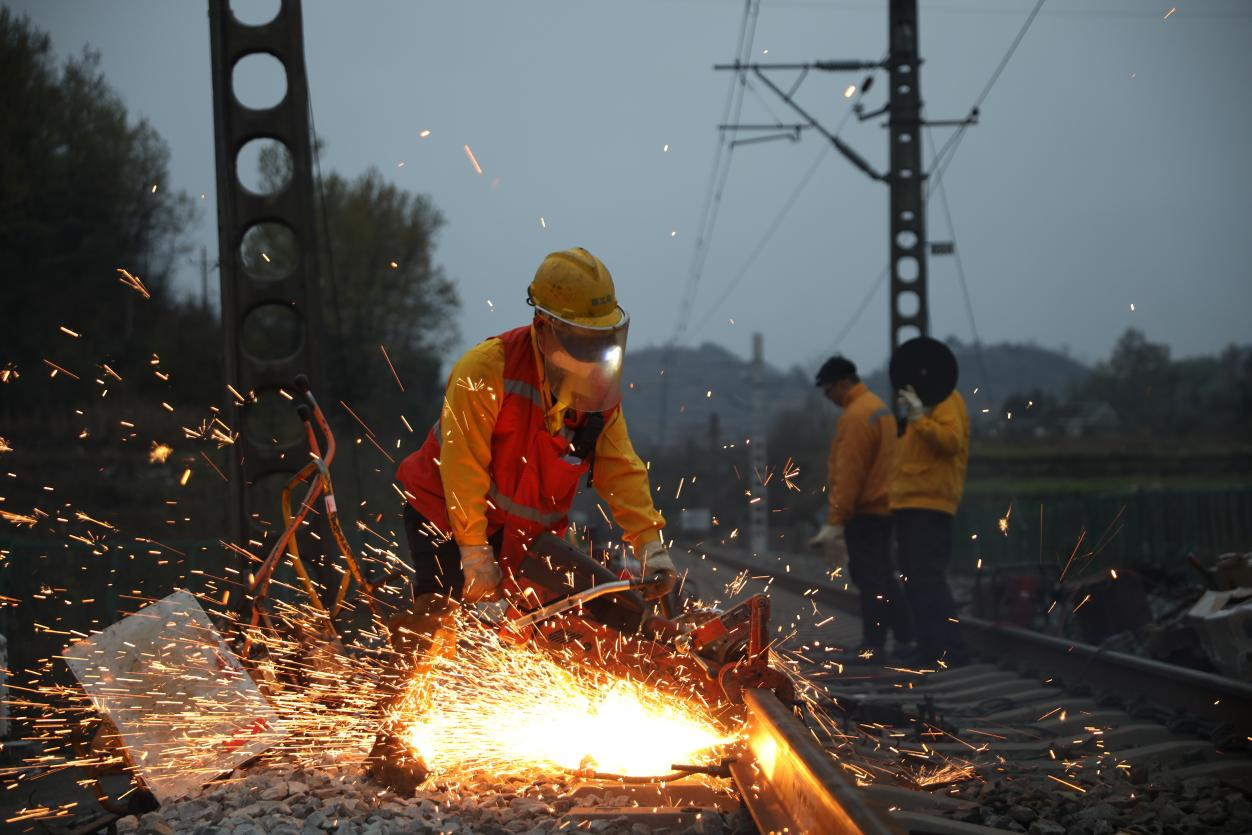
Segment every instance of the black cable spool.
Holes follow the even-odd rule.
[[[930,408],[943,401],[955,390],[959,374],[958,365],[954,354],[945,344],[933,338],[922,336],[907,341],[900,345],[892,355],[889,366],[889,376],[893,390],[898,391],[911,385],[924,405]]]

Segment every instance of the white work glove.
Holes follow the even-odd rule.
[[[832,565],[832,569],[846,569],[848,561],[848,554],[843,525],[824,524],[817,534],[809,540],[809,547],[820,550],[825,560]]]
[[[926,409],[920,398],[916,393],[913,386],[909,385],[897,392],[897,401],[907,412],[907,417],[911,420],[915,420],[920,418],[926,414]]]
[[[809,547],[814,548],[819,548],[837,539],[843,539],[844,533],[844,529],[842,525],[828,524],[823,524],[818,533],[809,540]]]
[[[502,573],[492,547],[485,545],[460,545],[461,563],[464,576],[462,599],[467,603],[474,603],[494,597],[502,578]]]
[[[638,556],[642,566],[642,578],[655,583],[642,592],[645,599],[653,600],[663,597],[672,590],[677,580],[676,569],[662,538],[650,542],[643,546]]]

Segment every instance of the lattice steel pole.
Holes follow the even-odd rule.
[[[244,25],[233,15],[228,0],[209,0],[216,148],[220,278],[227,381],[245,400],[233,400],[229,424],[240,434],[230,456],[231,539],[254,552],[265,542],[259,516],[274,520],[278,515],[278,487],[306,461],[301,424],[291,402],[280,393],[299,373],[309,376],[316,390],[322,378],[319,354],[318,251],[314,220],[314,188],[300,0],[283,0],[275,17],[264,25]],[[246,60],[276,60],[285,72],[286,92],[278,102],[261,110],[242,105],[235,84],[239,63]],[[274,143],[285,148],[290,177],[271,193],[259,194],[243,186],[240,167],[246,146],[253,142]],[[263,507],[252,496],[259,491],[274,502]]]
[[[903,342],[917,335],[929,335],[925,209],[923,190],[921,108],[916,0],[890,0],[888,70],[890,81],[888,114],[889,118],[890,167],[888,179],[890,191],[889,209],[890,247],[890,347],[892,351]]]

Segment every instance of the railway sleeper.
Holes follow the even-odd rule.
[[[1185,741],[1186,737],[1173,734],[1163,725],[1150,724],[1119,727],[1098,733],[1086,732],[1076,738],[1072,736],[1055,736],[1035,741],[1006,742],[990,741],[972,750],[967,743],[949,742],[928,744],[929,748],[940,753],[974,755],[978,753],[988,753],[1018,756],[1034,754],[1049,757],[1053,751],[1057,756],[1092,749],[1101,741],[1107,746],[1114,745],[1140,746],[1170,741]]]

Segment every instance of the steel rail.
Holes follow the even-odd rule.
[[[1093,645],[1038,633],[973,617],[961,617],[960,622],[964,636],[974,650],[989,657],[1007,659],[1047,674],[1061,677],[1068,684],[1084,683],[1174,708],[1200,719],[1230,726],[1239,737],[1252,737],[1252,685],[1222,676],[1102,648]],[[770,572],[777,586],[802,594],[816,587],[835,607],[852,614],[860,613],[859,596],[853,592],[791,574]],[[713,560],[761,573],[762,567],[734,557],[722,551],[705,549]]]
[[[771,691],[746,688],[744,695],[747,717],[745,756],[729,765],[736,788],[761,833],[864,833],[868,835],[884,835],[906,831],[891,822],[855,787],[811,734]]]

